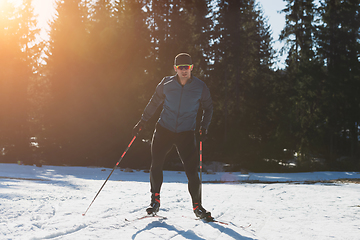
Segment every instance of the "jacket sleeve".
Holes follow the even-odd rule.
[[[202,118],[200,124],[200,126],[206,129],[208,129],[209,126],[212,118],[213,112],[213,106],[211,97],[210,92],[207,86],[205,84],[204,86],[200,100],[203,111],[202,116]]]
[[[153,116],[157,109],[163,102],[165,98],[165,96],[163,92],[163,83],[165,79],[165,77],[157,86],[155,92],[145,108],[143,113],[141,119],[146,122]]]

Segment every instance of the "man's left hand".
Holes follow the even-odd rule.
[[[200,141],[206,141],[208,138],[207,133],[208,135],[208,133],[207,129],[200,127],[199,132],[200,136],[199,134],[200,138],[199,136]]]

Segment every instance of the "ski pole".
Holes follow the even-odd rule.
[[[124,152],[121,157],[116,164],[107,178],[103,184],[100,189],[97,193],[87,209],[86,209],[85,213],[82,214],[84,217],[85,215],[95,200],[99,194],[110,177],[118,165],[119,165],[123,158],[125,154],[126,154],[130,147],[133,143],[135,140],[137,136],[135,135],[129,144]]]
[[[202,130],[200,130],[200,139],[199,148],[200,164],[200,202],[201,204],[202,192],[202,138],[201,140],[202,136]]]

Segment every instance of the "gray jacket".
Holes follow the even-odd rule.
[[[200,103],[203,110],[200,126],[206,129],[208,129],[213,113],[213,107],[209,89],[203,81],[193,76],[192,76],[183,87],[178,80],[177,75],[176,75],[163,78],[156,88],[155,92],[145,109],[142,116],[142,120],[146,122],[151,118],[161,103],[163,103],[163,109],[158,120],[158,123],[165,128],[176,133],[187,131],[195,131],[196,125],[196,118]]]

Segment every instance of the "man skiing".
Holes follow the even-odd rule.
[[[195,139],[196,118],[200,104],[203,109],[199,132],[201,131],[200,137],[204,140],[207,138],[207,131],[212,117],[213,107],[209,89],[205,83],[191,74],[193,68],[192,59],[190,55],[186,53],[180,53],[175,57],[174,64],[174,69],[177,75],[165,77],[161,81],[157,86],[155,92],[145,108],[140,121],[134,126],[133,133],[134,136],[144,129],[147,121],[151,118],[159,106],[163,103],[163,109],[157,122],[151,144],[151,153],[152,161],[150,171],[151,199],[150,207],[146,209],[148,214],[155,214],[159,211],[160,203],[160,191],[163,180],[163,165],[167,154],[174,145],[183,164],[188,181],[188,188],[192,201],[195,215],[201,219],[212,220],[211,213],[205,210],[201,204],[201,185],[198,174],[198,152]]]

